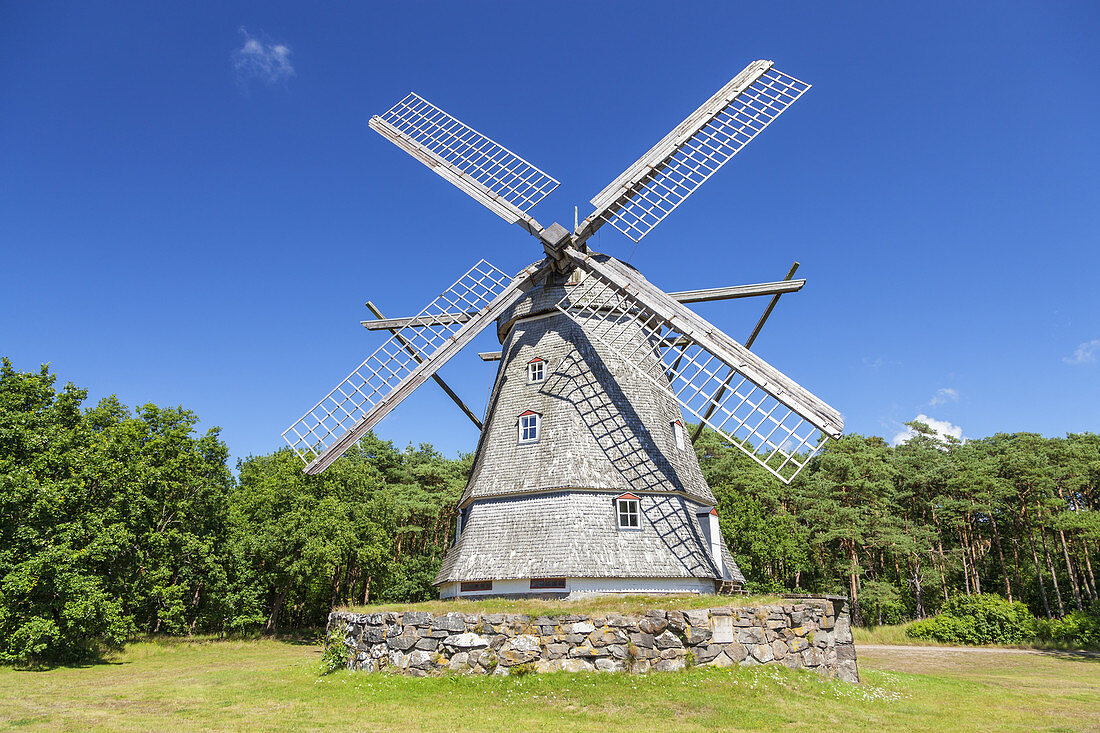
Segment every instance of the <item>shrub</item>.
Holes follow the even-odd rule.
[[[1037,635],[1039,639],[1061,645],[1075,647],[1100,647],[1100,613],[1089,612],[1085,613],[1075,611],[1068,614],[1062,618],[1050,620],[1040,619],[1037,624]]]
[[[344,629],[340,627],[332,630],[325,636],[320,666],[321,675],[329,674],[348,667],[352,658],[352,652],[344,642]]]
[[[996,595],[971,595],[952,598],[945,605],[942,613],[935,617],[914,623],[907,630],[907,635],[911,638],[931,640],[955,644],[1016,644],[1023,643],[1035,637],[1037,630],[1037,622],[1025,605],[1019,602],[1010,602]]]

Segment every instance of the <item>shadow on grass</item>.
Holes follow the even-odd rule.
[[[227,642],[243,642],[276,641],[289,645],[315,647],[317,655],[322,653],[325,629],[321,627],[308,627],[267,634],[256,632],[237,632],[225,634],[200,634],[188,636],[143,636],[130,639],[125,646],[148,644],[166,647],[199,647]],[[134,662],[120,657],[125,654],[125,648],[117,649],[106,648],[88,652],[87,656],[74,659],[11,664],[7,666],[18,672],[47,672],[57,669],[87,669],[108,666],[122,666]]]

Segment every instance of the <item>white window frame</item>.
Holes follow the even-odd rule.
[[[541,436],[541,415],[537,413],[533,413],[521,415],[518,421],[518,442],[520,445],[538,443]],[[525,437],[525,432],[530,433],[529,437]]]
[[[686,428],[681,420],[676,420],[672,422],[672,427],[674,442],[676,448],[683,451],[687,450]]]
[[[628,498],[616,498],[615,502],[616,520],[617,527],[622,530],[641,530],[641,520],[640,499]],[[632,518],[633,524],[629,523]],[[624,518],[627,520],[624,524]]]
[[[527,384],[535,384],[545,381],[545,361],[541,359],[537,359],[527,363]]]

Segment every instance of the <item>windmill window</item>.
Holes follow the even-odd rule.
[[[541,359],[535,359],[528,363],[527,368],[527,383],[531,384],[543,382],[545,378],[545,361]]]
[[[492,590],[492,581],[473,581],[469,582],[462,582],[460,585],[460,592],[480,592]]]
[[[640,529],[640,501],[638,497],[629,494],[616,498],[616,504],[617,524],[620,529]]]
[[[687,450],[686,430],[684,425],[681,420],[672,421],[673,434],[676,448],[680,450]]]
[[[541,416],[537,413],[529,411],[520,415],[518,426],[518,442],[521,444],[533,443],[538,442],[540,436]]]
[[[565,578],[535,578],[530,580],[530,589],[565,589],[566,585]]]

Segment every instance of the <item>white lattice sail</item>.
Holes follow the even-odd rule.
[[[774,69],[771,61],[756,61],[747,67],[595,197],[591,201],[597,208],[585,223],[606,221],[636,242],[641,239],[810,88],[809,84]]]
[[[783,481],[789,483],[823,445],[827,437],[839,437],[843,424],[839,413],[706,322],[612,260],[601,264],[589,259],[586,275],[557,306],[583,328],[586,334],[596,339],[674,398],[682,408],[705,423]]]
[[[557,187],[559,182],[510,150],[458,120],[413,92],[383,114],[371,119],[370,126],[392,142],[510,223],[514,223],[525,217],[526,212]]]
[[[395,392],[418,372],[424,372],[430,365],[432,374],[450,356],[442,353],[458,341],[460,332],[483,327],[484,318],[460,321],[452,316],[456,314],[483,315],[514,282],[512,277],[482,259],[366,359],[309,411],[282,433],[283,437],[308,466],[320,465],[321,470],[336,458],[331,452],[343,441],[342,450],[367,431],[362,427],[372,411],[392,400]]]

